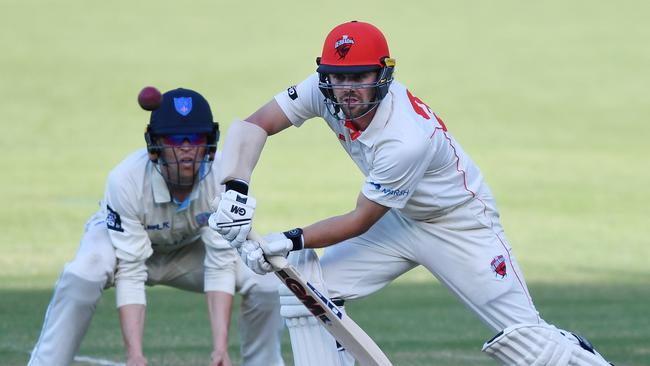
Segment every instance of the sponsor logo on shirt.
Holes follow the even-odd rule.
[[[149,224],[145,226],[145,229],[148,230],[161,230],[170,229],[171,227],[169,222],[162,222],[164,223],[153,224]]]
[[[293,100],[295,100],[299,97],[298,96],[296,88],[296,85],[294,85],[290,87],[287,89],[288,96]]]
[[[404,196],[409,194],[410,190],[406,189],[403,190],[390,188],[388,187],[383,187],[379,184],[374,182],[367,182],[371,185],[372,185],[374,189],[381,192],[382,193],[386,196],[390,196],[399,197]]]
[[[120,215],[107,204],[106,208],[108,212],[106,218],[106,224],[108,229],[113,230],[119,232],[124,232],[124,229],[122,228]]]

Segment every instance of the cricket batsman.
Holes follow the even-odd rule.
[[[524,278],[501,226],[494,198],[476,165],[463,150],[440,117],[414,93],[393,79],[395,61],[390,54],[386,39],[379,29],[369,23],[354,21],[336,26],[326,37],[321,56],[317,58],[317,72],[277,95],[245,120],[233,122],[225,142],[222,178],[227,190],[209,224],[239,249],[243,262],[259,274],[276,270],[265,258],[290,253],[289,260],[336,303],[368,296],[418,265],[424,266],[496,335],[484,344],[483,351],[505,365],[587,366],[609,365],[586,339],[546,323],[539,315],[529,294]],[[354,210],[306,226],[266,236],[267,245],[246,239],[256,202],[247,192],[250,176],[267,138],[292,126],[300,127],[305,121],[319,116],[328,124],[335,138],[365,176]],[[349,365],[355,362],[343,353],[337,354],[336,343],[287,290],[281,291],[281,311],[289,328],[296,365]],[[305,249],[327,247],[320,262]],[[234,204],[246,209],[246,215],[231,210]]]
[[[143,366],[148,364],[143,352],[143,334],[146,305],[145,287],[160,284],[195,292],[205,292],[213,340],[213,348],[209,362],[210,366],[231,366],[227,348],[233,293],[237,291],[244,296],[239,314],[242,364],[251,366],[284,365],[280,352],[280,339],[282,328],[277,289],[279,284],[275,277],[255,275],[241,261],[236,251],[219,235],[207,226],[208,216],[216,209],[223,187],[219,182],[221,156],[216,150],[219,133],[218,124],[214,122],[210,106],[203,96],[192,90],[180,88],[163,93],[160,106],[152,111],[145,135],[146,147],[133,153],[115,167],[109,176],[100,209],[88,221],[76,257],[65,265],[46,313],[40,337],[31,355],[29,366],[62,366],[71,364],[90,323],[103,289],[114,286],[128,366]]]

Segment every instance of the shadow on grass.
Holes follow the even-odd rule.
[[[398,283],[370,297],[347,305],[348,312],[377,342],[397,365],[497,365],[480,352],[481,344],[493,334],[438,284],[414,284]],[[618,365],[648,365],[650,357],[650,322],[647,309],[650,302],[650,292],[646,286],[636,285],[562,285],[532,284],[530,288],[538,310],[546,320],[560,327],[580,333],[588,337],[608,359]],[[209,325],[203,296],[160,287],[148,291],[148,309],[145,336],[145,349],[151,365],[207,365],[211,345]],[[0,290],[0,360],[2,365],[25,365],[32,347],[38,336],[46,307],[51,295],[51,290]],[[114,290],[105,293],[80,351],[81,355],[118,362],[124,362],[122,344],[117,314],[114,308]],[[231,331],[230,353],[235,363],[239,362],[236,316]],[[283,353],[291,365],[289,341],[285,331],[283,346]]]

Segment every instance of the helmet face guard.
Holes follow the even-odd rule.
[[[325,97],[325,104],[331,115],[340,120],[347,119],[355,119],[363,117],[375,109],[387,94],[391,83],[393,80],[394,60],[388,58],[388,62],[393,65],[380,68],[374,67],[369,67],[355,73],[363,73],[377,71],[377,78],[373,83],[361,84],[344,84],[332,83],[330,79],[330,74],[343,74],[341,71],[328,73],[324,72],[319,72],[319,88],[321,92]],[[342,102],[337,99],[334,92],[336,90],[346,90],[350,92],[358,89],[373,89],[373,97],[369,102],[351,103]],[[343,114],[342,116],[340,111],[350,111],[352,107],[358,106],[365,106],[364,110],[356,116]],[[350,71],[344,74],[355,74]],[[328,68],[322,68],[327,70]]]
[[[208,102],[198,93],[192,90],[179,88],[165,93],[160,107],[151,113],[150,122],[147,127],[144,135],[150,158],[156,169],[171,187],[190,187],[207,176],[210,172],[215,155],[220,134],[218,123],[213,122],[212,114]],[[191,168],[191,174],[186,173]]]
[[[174,145],[156,144],[157,158],[154,162],[154,166],[170,187],[179,187],[184,188],[191,187],[209,175],[212,167],[213,153],[211,160],[208,150],[217,146],[211,144],[172,146]],[[185,173],[182,171],[191,169],[191,173]],[[162,140],[159,137],[158,141]]]
[[[322,56],[317,58],[317,71],[319,75],[319,89],[325,97],[325,103],[329,112],[337,119],[350,119],[361,118],[375,109],[387,94],[393,78],[395,60],[390,58],[388,45],[384,36],[379,29],[369,23],[353,21],[336,26],[327,36],[323,47]],[[359,74],[376,71],[378,76],[374,82],[365,84],[334,84],[330,79],[330,74]],[[343,103],[336,98],[334,90],[347,90],[351,92],[360,89],[373,89],[374,95],[369,102],[357,103]],[[364,110],[356,116],[346,115],[351,109],[359,106],[365,106]],[[342,117],[340,111],[344,112]]]

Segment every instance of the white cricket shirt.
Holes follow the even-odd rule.
[[[343,147],[366,177],[361,192],[367,198],[382,205],[397,209],[406,216],[419,221],[427,221],[443,214],[450,209],[466,202],[476,195],[484,182],[479,169],[464,152],[447,130],[444,124],[427,105],[413,95],[400,83],[393,81],[386,96],[379,105],[371,123],[365,131],[356,131],[351,123],[339,120],[332,116],[324,103],[325,98],[318,87],[318,74],[313,74],[302,82],[275,96],[277,102],[288,118],[296,126],[301,126],[305,120],[315,117],[322,117],[328,124]]]
[[[192,243],[200,238],[205,244],[206,253],[205,272],[205,291],[222,291],[234,294],[235,280],[235,267],[230,262],[237,255],[228,255],[227,261],[220,261],[218,256],[212,255],[210,251],[234,251],[225,240],[207,226],[209,216],[215,210],[223,188],[219,183],[219,170],[220,152],[216,155],[210,173],[203,179],[197,183],[189,197],[182,203],[174,202],[163,178],[150,160],[146,148],[133,153],[115,167],[109,175],[99,215],[105,218],[109,236],[114,247],[118,261],[115,282],[118,306],[133,303],[145,304],[144,284],[147,278],[145,261],[152,255],[153,251],[169,252]]]

